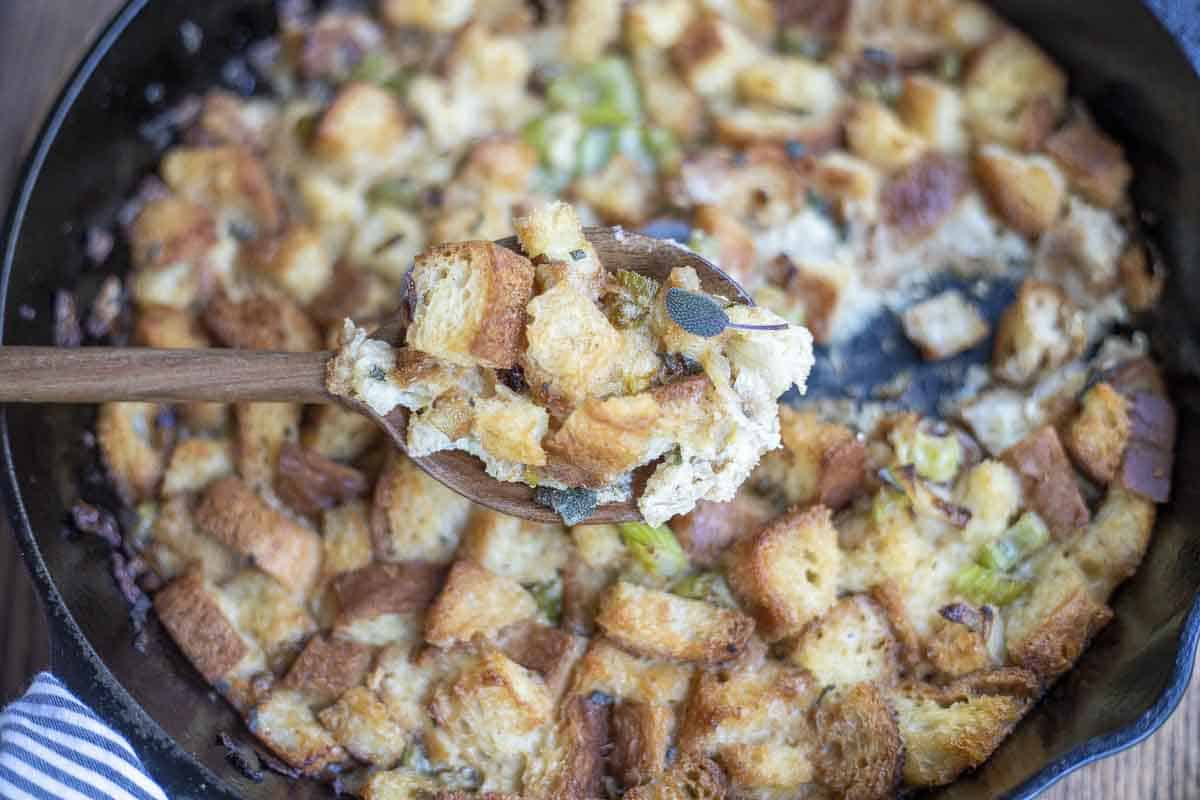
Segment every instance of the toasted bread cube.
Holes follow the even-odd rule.
[[[233,472],[233,450],[230,441],[224,438],[191,437],[177,443],[173,450],[164,475],[161,493],[165,496],[200,491],[213,481]]]
[[[323,513],[321,527],[323,546],[322,574],[331,576],[365,567],[371,562],[372,554],[368,509],[364,502],[356,499],[328,510]]]
[[[872,684],[861,683],[826,694],[817,705],[815,720],[817,737],[821,745],[816,752],[815,766],[817,781],[847,800],[882,800],[895,794],[900,783],[904,762],[904,745],[891,709],[881,691]]]
[[[262,647],[270,666],[277,669],[290,662],[308,638],[317,631],[317,625],[301,600],[297,598],[275,579],[255,569],[244,569],[220,588],[219,594],[224,608],[230,613],[239,629],[251,635]]]
[[[758,669],[730,670],[726,673],[709,670],[700,672],[694,681],[684,711],[679,738],[680,750],[691,753],[712,754],[720,761],[725,748],[731,745],[750,744],[772,739],[792,741],[802,737],[806,730],[808,711],[822,690],[810,674],[795,668],[768,662]]]
[[[136,504],[139,500],[153,495],[163,475],[165,458],[157,428],[158,406],[148,403],[114,403],[101,404],[97,418],[96,429],[101,455],[108,473],[122,497],[130,504]]]
[[[528,303],[530,321],[526,327],[527,349],[524,358],[527,379],[532,387],[540,379],[550,384],[551,391],[562,395],[572,405],[582,401],[606,378],[612,360],[622,345],[621,335],[592,301],[564,280]]]
[[[993,38],[1001,26],[1001,21],[987,5],[976,0],[963,0],[952,5],[942,16],[939,23],[939,30],[955,47],[968,50],[978,47]]]
[[[695,16],[697,8],[688,0],[640,0],[627,9],[625,15],[626,40],[629,48],[635,51],[652,49],[659,50],[669,48],[679,39]]]
[[[487,241],[435,246],[417,258],[412,271],[415,294],[413,319],[406,335],[409,346],[459,365],[511,368],[520,354],[522,322],[532,292],[533,268],[529,260],[507,249]]]
[[[573,207],[565,203],[556,202],[536,207],[526,216],[514,218],[513,222],[522,248],[529,258],[542,263],[560,263],[564,265],[566,279],[584,295],[593,299],[598,297],[606,274],[597,254],[584,235],[581,223]],[[545,291],[550,285],[541,285],[540,290]],[[539,284],[544,282],[539,274]]]
[[[820,616],[836,601],[837,585],[841,556],[829,508],[816,506],[806,510],[793,510],[770,523],[758,533],[742,540],[730,552],[728,579],[734,590],[749,604],[758,623],[758,632],[770,643],[799,632],[812,620]]]
[[[444,784],[433,776],[407,769],[402,768],[394,770],[374,772],[370,774],[362,790],[363,800],[410,800],[414,798],[433,797],[443,800],[445,794],[437,794]],[[397,5],[409,5],[397,1]]]
[[[130,296],[138,307],[158,305],[184,310],[194,306],[205,298],[209,287],[206,282],[206,277],[202,269],[183,262],[178,262],[165,267],[135,271],[130,277],[129,282]]]
[[[671,705],[681,702],[688,694],[693,672],[691,665],[676,662],[641,657],[628,653],[603,637],[594,637],[588,649],[574,671],[568,696],[585,695],[598,691],[620,698]]]
[[[929,152],[891,179],[881,193],[880,202],[884,220],[898,233],[902,244],[910,244],[930,236],[959,217],[956,213],[966,205],[963,201],[970,188],[970,177],[960,161],[935,152]],[[987,218],[981,207],[978,215]]]
[[[1082,352],[1087,341],[1083,316],[1060,288],[1052,284],[1028,278],[1022,285],[1014,302],[1005,312],[998,324],[993,356],[993,368],[999,377],[1014,384],[1027,385],[1045,373],[1056,369]]]
[[[329,285],[334,275],[334,258],[326,251],[318,232],[311,227],[300,225],[293,225],[284,230],[279,236],[261,240],[249,248],[249,266],[256,272],[265,276],[282,289],[294,300],[301,305],[308,305]]]
[[[620,37],[622,18],[622,0],[568,0],[566,15],[566,39],[564,45],[564,54],[573,61],[583,63],[595,61]]]
[[[265,701],[253,709],[247,720],[248,729],[276,755],[308,777],[318,777],[347,758],[346,753],[325,728],[321,726],[308,704],[304,693],[285,689],[274,689]]]
[[[740,793],[767,792],[778,792],[805,788],[814,782],[814,768],[811,758],[811,748],[778,741],[730,745],[722,749],[717,760],[727,774],[731,789]]]
[[[260,152],[267,146],[271,125],[276,121],[276,114],[271,102],[244,98],[215,88],[205,95],[202,109],[193,130],[188,132],[205,143],[215,145],[233,145]]]
[[[710,759],[684,754],[671,764],[659,779],[649,784],[629,789],[624,795],[625,800],[718,800],[727,797],[727,780],[720,767]]]
[[[789,658],[791,662],[810,671],[821,686],[871,682],[885,686],[895,682],[899,674],[898,644],[892,632],[886,613],[876,602],[864,595],[850,595],[843,598],[802,634]]]
[[[470,20],[475,9],[475,0],[384,0],[381,5],[381,13],[385,22],[394,27],[414,26],[435,32],[449,32],[461,26]]]
[[[1092,598],[1102,601],[1120,584],[1135,572],[1149,544],[1156,515],[1156,506],[1151,500],[1141,497],[1114,483],[1109,488],[1103,502],[1086,530],[1070,545],[1069,555],[1080,567],[1089,580]]]
[[[704,96],[725,95],[732,93],[736,86],[738,75],[742,70],[761,58],[762,54],[754,42],[733,24],[712,13],[699,15],[686,29],[670,50],[680,72],[692,89]]]
[[[1093,302],[1116,285],[1119,278],[1120,259],[1127,243],[1128,232],[1113,213],[1093,206],[1073,195],[1068,201],[1066,216],[1040,239],[1035,259],[1034,276],[1057,283],[1065,288],[1076,303]]]
[[[1010,662],[1032,672],[1045,682],[1050,682],[1071,668],[1093,636],[1112,619],[1112,610],[1090,594],[1087,578],[1077,564],[1062,552],[1052,551],[1036,565],[1036,576],[1032,587],[1009,608],[1005,624],[1005,643]]]
[[[407,730],[389,716],[387,707],[374,692],[364,686],[356,686],[343,694],[335,703],[318,713],[318,719],[340,745],[355,758],[372,765],[386,769],[394,765],[401,759],[408,744]]]
[[[301,407],[296,404],[264,403],[243,403],[235,406],[237,433],[237,471],[246,483],[260,492],[272,491],[278,468],[279,454],[284,444],[295,442],[298,435]]]
[[[746,645],[754,629],[754,621],[738,612],[620,581],[602,598],[595,622],[618,645],[639,655],[705,663],[720,663],[736,657]]]
[[[612,773],[626,786],[633,787],[656,780],[667,767],[667,752],[671,744],[671,737],[674,724],[674,713],[665,705],[634,700],[624,700],[614,704],[611,721],[613,749],[610,758]]]
[[[782,406],[779,411],[783,448],[767,453],[751,479],[759,492],[779,497],[788,505],[804,505],[815,501],[831,508],[839,508],[850,502],[859,490],[865,476],[866,446],[853,431],[844,426],[821,421],[815,413]]]
[[[847,141],[850,152],[888,173],[896,172],[913,163],[921,156],[926,146],[921,136],[905,125],[895,113],[879,102],[860,100],[854,104],[845,125]]]
[[[994,209],[1008,226],[1029,237],[1036,237],[1051,227],[1059,217],[1067,192],[1066,182],[1058,168],[1048,158],[1038,155],[1021,155],[996,144],[982,146],[975,158],[975,170]]]
[[[919,348],[925,360],[934,361],[950,358],[975,347],[987,338],[989,331],[988,324],[976,306],[965,299],[961,292],[954,290],[947,290],[914,305],[905,311],[902,317],[905,334]]]
[[[317,635],[310,638],[287,672],[281,684],[282,688],[300,691],[306,694],[312,703],[318,705],[328,704],[362,682],[370,668],[373,655],[372,649],[359,643],[323,635]]]
[[[746,492],[741,492],[731,501],[722,504],[700,500],[693,510],[671,521],[670,526],[681,546],[687,554],[691,564],[698,567],[710,567],[716,565],[727,548],[740,539],[757,532],[776,512],[770,503]]]
[[[146,203],[129,229],[130,258],[136,270],[160,270],[177,265],[185,265],[199,275],[207,269],[218,240],[216,222],[211,212],[204,206],[178,195],[169,195]],[[141,303],[149,298],[137,298]],[[179,303],[169,303],[171,307]]]
[[[433,601],[441,588],[445,575],[445,569],[439,565],[426,562],[413,561],[399,564],[375,563],[338,575],[332,583],[340,610],[337,623],[340,629],[361,621],[369,621],[391,615],[409,616],[417,612],[424,612]]]
[[[801,144],[813,153],[822,153],[839,144],[845,111],[841,104],[822,112],[810,114],[783,110],[763,105],[752,105],[723,109],[714,117],[714,126],[718,141],[732,147],[748,147],[760,144],[784,145],[790,142]]]
[[[898,104],[899,115],[907,126],[918,133],[934,148],[940,151],[957,154],[967,151],[969,142],[964,126],[964,114],[961,94],[954,88],[933,78],[919,74],[907,77]]]
[[[293,521],[269,506],[244,483],[235,477],[225,477],[210,485],[196,509],[195,518],[199,528],[250,559],[255,565],[293,591],[303,593],[312,587],[320,566],[322,548],[320,538],[314,531]]]
[[[205,307],[203,313],[204,323],[216,340],[225,346],[244,349],[301,352],[320,350],[321,345],[320,333],[308,315],[288,297],[280,292],[264,290],[249,294],[238,301],[223,293],[218,293]]]
[[[200,349],[211,346],[211,341],[194,313],[169,306],[155,305],[147,305],[139,308],[133,334],[133,341],[136,345],[155,348]]]
[[[943,607],[941,616],[933,622],[930,635],[924,641],[924,653],[938,680],[950,680],[974,673],[992,666],[992,659],[982,629],[974,629],[966,624],[945,618],[947,610],[967,606],[967,603]]]
[[[817,160],[812,178],[814,187],[820,196],[833,199],[838,203],[843,214],[849,218],[860,218],[872,222],[877,216],[879,208],[879,195],[882,182],[880,172],[867,162],[840,151],[834,151],[824,155]]]
[[[303,447],[324,457],[340,461],[353,461],[378,440],[380,433],[379,427],[367,417],[359,413],[334,404],[327,404],[308,409],[300,434],[300,440]]]
[[[524,795],[531,797],[557,798],[563,800],[585,800],[601,796],[609,747],[611,703],[602,698],[576,697],[565,702],[560,708],[557,724],[541,748],[526,766],[521,782]]]
[[[556,700],[562,696],[575,665],[586,651],[589,641],[586,637],[578,636],[538,622],[522,622],[508,627],[501,632],[497,641],[498,648],[516,663],[541,675],[550,693]]]
[[[167,152],[161,163],[161,177],[172,190],[191,201],[202,204],[224,217],[254,229],[259,236],[269,234],[279,229],[284,221],[284,210],[282,201],[275,191],[269,174],[263,162],[250,152],[240,148],[227,147],[177,147]]]
[[[1020,506],[1022,489],[1019,476],[1005,464],[995,460],[987,459],[967,469],[959,483],[959,502],[971,512],[971,520],[965,530],[966,535],[973,541],[979,540],[988,541],[1004,532]]]
[[[346,236],[351,227],[361,224],[368,212],[367,200],[361,190],[342,183],[329,175],[318,172],[310,172],[302,175],[296,182],[301,207],[313,222],[317,224],[322,233],[340,239]]]
[[[169,580],[193,568],[199,571],[207,580],[218,583],[232,577],[240,567],[240,556],[220,541],[199,531],[193,518],[190,499],[181,495],[168,498],[162,502],[151,528],[150,541],[143,547],[142,554],[160,577]]]
[[[373,544],[376,558],[390,562],[421,560],[444,563],[452,559],[462,531],[474,508],[472,503],[425,474],[413,461],[400,455],[392,455],[375,487],[371,524]]]
[[[478,506],[465,529],[457,557],[473,561],[494,574],[510,578],[522,584],[539,583],[553,580],[566,563],[571,542],[560,525],[535,523],[483,508]]]
[[[1102,382],[1092,387],[1083,397],[1080,411],[1067,427],[1064,444],[1077,465],[1094,481],[1101,484],[1108,484],[1116,477],[1130,434],[1131,425],[1127,400],[1108,384]]]
[[[1105,208],[1115,208],[1124,197],[1132,176],[1132,171],[1124,156],[1121,146],[1101,132],[1089,121],[1080,119],[1066,125],[1046,140],[1045,149],[1067,176],[1072,186],[1090,202]]]
[[[549,413],[525,397],[517,394],[502,385],[497,385],[495,394],[489,398],[479,398],[474,401],[474,416],[471,431],[478,439],[482,448],[493,457],[516,463],[543,467],[548,461],[541,442],[549,430]]]
[[[262,661],[262,654],[253,643],[246,640],[223,611],[215,590],[197,571],[177,578],[154,595],[155,609],[167,630],[191,662],[209,683],[215,684],[227,678],[245,662]]]
[[[591,207],[605,224],[639,226],[647,221],[658,205],[657,187],[658,183],[654,175],[631,157],[620,153],[613,157],[598,171],[577,180],[574,185],[574,192],[577,199]]]
[[[514,787],[526,760],[533,755],[542,738],[543,729],[553,720],[554,703],[541,678],[512,661],[496,650],[488,649],[473,663],[467,665],[457,677],[441,685],[435,690],[429,708],[436,727],[425,737],[430,760],[471,767],[486,776],[485,789]]]
[[[431,644],[441,647],[448,647],[461,642],[470,642],[477,634],[489,639],[506,626],[536,617],[539,608],[532,596],[514,580],[490,572],[472,561],[457,561],[451,569],[441,592],[430,608],[426,619],[425,638]]]
[[[963,772],[980,764],[988,758],[1025,712],[1028,704],[1024,699],[998,694],[988,694],[961,698],[950,704],[945,703],[932,688],[926,690],[920,686],[893,694],[891,698],[904,748],[903,776],[905,783],[912,786],[931,787],[950,783]]]
[[[545,448],[550,457],[550,472],[566,482],[599,488],[610,484],[622,475],[648,460],[656,440],[656,428],[663,411],[650,392],[632,396],[603,399],[589,398],[573,411],[560,428],[545,441]]]
[[[1126,303],[1133,312],[1137,313],[1152,309],[1157,303],[1165,286],[1165,274],[1148,254],[1146,248],[1140,244],[1131,244],[1126,249],[1119,262],[1118,267]]]
[[[415,213],[391,206],[380,206],[373,209],[357,228],[348,246],[348,256],[357,264],[395,284],[401,283],[418,255],[426,247],[426,234],[423,223]]]
[[[349,168],[370,166],[372,162],[386,157],[396,146],[405,132],[405,123],[400,106],[393,93],[373,84],[361,82],[352,82],[342,87],[316,126],[310,148],[319,157]]]
[[[655,124],[670,131],[682,142],[694,142],[702,136],[706,128],[707,114],[704,101],[676,72],[667,52],[643,47],[634,50],[632,55],[633,67],[641,92],[643,107],[649,119]],[[634,10],[648,4],[643,3],[630,10],[631,15]]]
[[[736,216],[717,206],[702,204],[695,208],[692,221],[693,230],[704,234],[706,244],[711,241],[715,246],[715,263],[736,279],[746,282],[753,276],[758,264],[756,247],[752,233]]]
[[[1029,151],[1036,150],[1053,128],[1066,103],[1066,74],[1028,38],[1014,29],[1008,29],[983,47],[972,60],[964,78],[964,100],[970,127],[977,138]]]
[[[775,57],[759,61],[744,69],[737,76],[737,87],[740,94],[750,102],[761,103],[788,110],[811,114],[827,112],[842,101],[842,93],[838,79],[830,68],[807,59],[796,57]]]
[[[1026,500],[1044,519],[1055,536],[1060,538],[1069,536],[1088,523],[1089,513],[1081,494],[1075,473],[1063,449],[1057,431],[1052,426],[1045,426],[1031,434],[1003,454],[1004,462],[1020,475],[1024,488]]]

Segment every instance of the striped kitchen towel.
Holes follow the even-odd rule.
[[[0,798],[16,800],[166,800],[166,795],[151,779],[130,745],[73,696],[59,680],[47,673],[40,673],[25,695],[0,712]]]

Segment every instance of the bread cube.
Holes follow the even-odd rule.
[[[715,566],[727,548],[741,538],[754,534],[776,513],[771,503],[743,491],[731,501],[722,504],[700,500],[692,511],[671,521],[670,526],[681,546],[687,554],[691,564],[701,568]]]
[[[688,25],[671,49],[672,56],[681,74],[693,90],[706,97],[731,94],[735,89],[739,72],[762,57],[762,53],[754,42],[734,25],[711,12],[699,16]]]
[[[639,85],[643,107],[648,118],[655,124],[668,130],[684,143],[694,142],[702,136],[706,128],[707,115],[705,102],[677,73],[666,51],[642,47],[632,51],[632,65]],[[628,11],[627,19],[639,8],[661,3],[641,3]],[[678,4],[677,0],[666,0],[671,3]]]
[[[539,263],[562,263],[567,280],[583,295],[594,300],[598,297],[607,276],[597,254],[584,235],[581,223],[573,207],[561,201],[536,207],[526,216],[516,217],[513,221],[522,249],[529,258]],[[545,292],[551,286],[543,284],[538,290]]]
[[[521,782],[523,794],[532,797],[560,798],[564,800],[585,800],[601,796],[610,746],[609,735],[611,703],[602,698],[576,697],[565,702],[560,708],[558,721],[539,750],[526,766]]]
[[[368,417],[335,404],[327,404],[308,409],[300,434],[300,441],[303,447],[324,457],[340,461],[352,461],[361,455],[378,440],[381,432],[376,424]]]
[[[902,244],[912,244],[917,240],[931,236],[946,223],[954,218],[970,188],[969,175],[959,160],[936,153],[927,153],[891,179],[881,193],[880,200],[884,219],[899,235]]]
[[[1106,383],[1102,382],[1095,385],[1084,394],[1080,411],[1067,427],[1064,444],[1077,465],[1095,483],[1108,484],[1116,477],[1130,434],[1131,425],[1127,400]]]
[[[899,646],[892,632],[886,613],[875,601],[864,595],[848,595],[840,600],[802,634],[789,656],[790,662],[810,671],[820,686],[837,685],[841,686],[864,682],[886,686],[898,680],[900,668],[898,653]]]
[[[401,108],[393,93],[373,84],[362,82],[351,82],[341,88],[328,108],[322,115],[315,129],[310,148],[317,156],[349,170],[361,169],[387,157],[396,147],[405,132],[405,122]]]
[[[566,16],[566,37],[564,45],[564,53],[570,60],[581,63],[589,63],[599,58],[620,37],[622,21],[622,0],[568,0]]]
[[[831,68],[804,58],[794,57],[774,57],[757,61],[737,74],[737,87],[739,94],[749,102],[764,104],[787,110],[810,114],[826,113],[842,101],[842,92],[839,82]]]
[[[148,305],[139,308],[132,338],[134,345],[156,348],[202,349],[210,346],[211,342],[195,314],[185,310],[161,305]]]
[[[539,674],[545,683],[552,697],[557,699],[562,696],[575,665],[583,655],[590,641],[585,637],[577,636],[557,628],[537,622],[527,621],[508,626],[497,636],[497,647],[508,657],[523,667]]]
[[[858,492],[865,476],[866,446],[853,431],[844,426],[821,421],[814,412],[797,410],[789,406],[780,406],[780,423],[783,448],[766,453],[751,479],[756,489],[771,496],[777,496],[788,505],[804,505],[815,501],[831,508],[840,508],[849,502]]]
[[[807,113],[783,110],[760,104],[723,108],[713,118],[718,142],[731,147],[748,147],[760,144],[784,145],[797,142],[813,153],[822,153],[836,147],[840,141],[843,120],[845,115],[844,108],[840,104],[818,113]]]
[[[240,556],[220,541],[199,531],[193,518],[190,498],[183,494],[165,499],[160,505],[151,527],[149,540],[142,549],[142,555],[161,578],[169,580],[190,570],[198,571],[208,581],[219,583],[233,576],[240,567]]]
[[[229,440],[224,438],[192,437],[180,441],[173,450],[163,478],[162,495],[167,496],[183,493],[200,491],[213,481],[233,472],[232,446]]]
[[[935,689],[917,686],[894,694],[891,698],[904,748],[903,776],[907,785],[925,787],[939,786],[952,782],[963,772],[980,764],[988,758],[1025,712],[1028,703],[1023,699],[996,693],[966,697],[947,704]]]
[[[739,655],[749,640],[754,628],[753,620],[737,612],[664,592],[648,589],[621,580],[602,598],[595,622],[619,646],[639,655],[713,664],[727,661]]]
[[[366,763],[386,769],[396,764],[403,756],[408,743],[407,731],[389,716],[387,707],[369,688],[358,686],[346,692],[334,704],[318,713],[318,719],[340,745],[355,758]]]
[[[252,153],[241,148],[227,147],[175,147],[164,156],[160,168],[161,177],[173,191],[187,199],[204,205],[223,218],[247,227],[261,236],[275,232],[282,226],[285,216],[283,202],[274,190],[270,175],[264,163]]]
[[[333,576],[367,566],[371,560],[372,556],[368,510],[364,502],[356,499],[328,510],[323,513],[321,527],[323,546],[322,571],[324,575]]]
[[[280,687],[300,691],[308,696],[310,703],[317,705],[326,705],[361,683],[370,668],[373,655],[372,649],[359,643],[323,635],[317,635],[310,638],[285,675]]]
[[[952,86],[927,76],[916,74],[905,78],[903,90],[898,102],[898,113],[906,125],[919,134],[935,149],[947,153],[957,154],[966,152],[969,143],[964,124],[964,112],[961,94]]]
[[[671,706],[684,700],[688,693],[694,670],[690,665],[673,661],[641,657],[625,651],[604,637],[594,637],[573,674],[568,696],[587,695],[599,691],[617,698]]]
[[[429,707],[435,726],[426,737],[428,753],[432,761],[471,767],[486,776],[485,789],[514,789],[525,763],[535,752],[545,728],[553,719],[554,704],[541,678],[494,650],[488,649],[473,663],[466,666],[458,677],[444,683],[435,690]]]
[[[730,670],[724,673],[710,670],[700,672],[694,681],[684,711],[679,736],[679,747],[684,752],[711,755],[722,762],[725,749],[731,745],[752,744],[768,740],[796,741],[807,733],[807,713],[822,690],[810,674],[798,669],[768,662],[758,669]]]
[[[926,360],[933,361],[951,358],[978,345],[987,338],[989,331],[988,324],[976,306],[965,299],[960,291],[947,290],[912,306],[903,313],[902,320],[906,336],[916,345]]]
[[[380,771],[370,774],[362,790],[363,800],[411,800],[415,797],[436,797],[442,800],[446,797],[445,793],[437,794],[443,785],[438,779],[422,773],[402,768],[388,771]],[[491,800],[497,800],[494,796]]]
[[[464,561],[454,563],[440,593],[429,609],[425,627],[425,640],[438,647],[447,647],[460,642],[470,642],[477,634],[489,639],[506,626],[536,617],[539,608],[532,596],[516,581],[490,572],[471,561]]]
[[[979,47],[995,36],[1002,24],[996,14],[985,4],[976,0],[965,0],[952,4],[942,16],[939,22],[939,32],[957,48],[969,50]]]
[[[225,346],[242,349],[299,352],[315,351],[321,349],[321,337],[315,325],[305,312],[285,295],[276,291],[263,290],[248,294],[238,301],[224,293],[218,293],[205,307],[203,313],[204,323],[217,341]]]
[[[419,256],[413,266],[412,276],[415,292],[413,319],[406,334],[409,346],[459,365],[511,368],[520,354],[521,329],[532,290],[533,268],[529,260],[507,249],[488,242],[470,242],[437,246]]]
[[[659,204],[657,193],[658,183],[654,175],[631,157],[618,152],[598,171],[575,180],[573,189],[576,198],[591,207],[605,224],[614,225],[640,226],[646,222]]]
[[[815,751],[815,769],[817,781],[842,797],[860,800],[880,800],[894,795],[899,786],[905,761],[904,745],[891,709],[881,691],[871,683],[861,683],[825,694],[817,705],[815,717],[816,734],[821,746]]]
[[[235,418],[237,434],[237,450],[236,454],[237,472],[249,486],[260,492],[272,492],[278,468],[280,450],[286,443],[294,443],[297,439],[301,408],[298,404],[264,403],[243,403],[235,406]]]
[[[1022,33],[1010,28],[982,47],[972,60],[964,78],[964,101],[971,130],[978,139],[1028,151],[1036,150],[1053,129],[1066,103],[1067,76],[1041,49]]]
[[[880,102],[859,100],[854,104],[846,121],[845,128],[848,146],[851,153],[874,165],[886,173],[894,173],[915,162],[925,150],[926,144],[920,135],[906,126],[894,112]]]
[[[412,26],[422,28],[429,31],[443,33],[452,31],[470,20],[475,10],[475,0],[383,0],[380,10],[384,21],[391,26],[399,28]]]
[[[329,284],[334,276],[334,260],[331,254],[327,253],[318,232],[308,226],[292,225],[277,237],[261,240],[248,249],[249,266],[256,272],[265,276],[287,293],[293,300],[302,305],[310,304]]]
[[[240,147],[252,151],[262,151],[267,147],[272,125],[276,122],[277,116],[273,102],[242,97],[215,88],[204,96],[202,109],[192,128],[188,132],[188,137],[210,145],[223,146],[228,145]]]
[[[851,219],[860,218],[867,221],[875,221],[879,208],[879,198],[882,181],[880,172],[867,162],[840,151],[832,151],[817,159],[812,176],[812,185],[820,196],[835,201],[844,217]]]
[[[669,49],[679,39],[695,16],[697,8],[688,0],[640,0],[627,9],[625,15],[626,38],[628,47],[636,51]]]
[[[938,680],[951,680],[983,670],[992,666],[992,659],[985,636],[990,626],[1000,623],[988,620],[976,629],[965,623],[947,618],[948,611],[959,608],[975,609],[964,603],[949,605],[941,609],[941,613],[931,626],[931,631],[924,644],[924,654]]]
[[[979,149],[975,159],[975,170],[993,208],[1006,224],[1026,236],[1036,237],[1051,227],[1059,217],[1067,192],[1066,180],[1052,161],[1041,155],[1021,155],[998,144],[988,144]]]
[[[1077,304],[1093,303],[1114,288],[1119,278],[1119,262],[1127,244],[1128,233],[1113,213],[1093,206],[1076,196],[1068,199],[1066,216],[1040,239],[1035,257],[1034,276],[1057,283],[1063,287]]]
[[[266,700],[253,709],[247,719],[247,728],[276,755],[306,776],[317,778],[347,759],[347,754],[331,735],[318,721],[302,692],[277,688],[270,692]]]
[[[692,221],[693,233],[702,233],[706,248],[709,243],[714,245],[715,257],[713,261],[732,277],[746,284],[752,277],[758,265],[756,247],[752,233],[736,216],[717,206],[702,203],[694,209]]]
[[[452,559],[462,531],[474,508],[472,503],[425,474],[414,462],[404,456],[393,454],[375,486],[371,524],[372,538],[376,558],[388,562],[418,560],[445,563]]]
[[[560,429],[546,439],[545,447],[550,459],[549,473],[574,486],[579,484],[600,488],[610,484],[619,477],[647,460],[655,440],[656,426],[662,413],[659,405],[649,393],[603,400],[588,398],[568,416]]]
[[[624,794],[624,800],[717,800],[727,797],[727,780],[720,767],[711,759],[683,754],[669,766],[659,779],[649,784],[632,788]]]
[[[1165,276],[1162,270],[1149,255],[1146,248],[1140,244],[1132,244],[1127,247],[1120,260],[1118,266],[1125,302],[1131,311],[1138,313],[1152,309],[1157,303],[1165,286]]]
[[[528,305],[529,322],[526,328],[527,349],[524,358],[526,378],[532,387],[538,386],[540,381],[548,382],[551,392],[561,395],[571,406],[581,402],[606,378],[612,359],[622,346],[621,336],[592,300],[565,281],[534,298]]]
[[[611,723],[613,749],[610,756],[611,771],[627,788],[649,783],[658,779],[667,767],[667,753],[671,745],[675,714],[665,705],[634,700],[622,700],[613,705]]]
[[[1126,160],[1121,146],[1096,128],[1091,122],[1085,119],[1077,119],[1050,136],[1045,143],[1045,150],[1065,173],[1073,188],[1093,204],[1110,209],[1118,205],[1124,197],[1132,176],[1132,170]]]
[[[97,416],[96,430],[101,456],[109,476],[124,500],[132,506],[144,498],[153,496],[163,475],[165,464],[164,442],[157,426],[158,405],[146,403],[125,403],[102,403]]]
[[[473,561],[492,573],[509,578],[522,584],[539,583],[553,580],[566,563],[571,543],[561,525],[534,523],[477,506],[465,529],[457,555],[461,558]]]
[[[332,584],[340,610],[337,625],[345,628],[359,621],[375,619],[386,615],[408,615],[426,610],[441,589],[445,575],[444,567],[426,562],[412,561],[398,564],[372,564],[339,574]]]
[[[1144,555],[1152,534],[1157,509],[1152,501],[1137,495],[1118,484],[1110,484],[1108,492],[1088,527],[1069,547],[1068,554],[1079,566],[1089,581],[1090,592],[1093,599],[1100,600],[1106,599],[1118,585],[1134,574]]]
[[[210,485],[196,509],[195,517],[198,527],[248,558],[259,568],[293,591],[303,593],[311,589],[320,566],[321,540],[315,532],[286,517],[268,505],[237,477],[225,477]]]
[[[146,203],[129,229],[130,257],[136,270],[159,270],[175,265],[184,264],[198,273],[202,273],[209,267],[208,259],[217,243],[217,227],[213,215],[205,206],[181,196],[172,194]]]
[[[204,580],[199,572],[192,572],[176,578],[154,595],[155,609],[164,626],[192,663],[209,683],[215,684],[227,678],[244,663],[257,659],[261,664],[262,654],[253,643],[246,640],[238,631],[222,609],[214,588]]]
[[[1056,537],[1061,538],[1069,536],[1088,523],[1089,513],[1081,494],[1075,473],[1063,449],[1057,431],[1052,426],[1044,426],[1004,453],[1002,457],[1005,463],[1020,475],[1024,487],[1026,500],[1042,517]]]
[[[401,283],[418,255],[426,247],[426,231],[420,218],[412,212],[391,206],[376,206],[357,228],[349,243],[347,252],[350,259],[355,263],[395,284]]]
[[[352,227],[361,224],[368,212],[367,201],[360,188],[348,186],[324,172],[305,172],[298,178],[296,187],[299,196],[300,206],[308,217],[314,222],[324,235],[338,241],[344,240]]]
[[[254,638],[261,646],[271,667],[277,671],[290,662],[303,645],[306,639],[317,631],[317,624],[308,611],[302,598],[298,598],[276,579],[256,569],[244,569],[219,589],[219,595],[224,609],[231,614],[237,627]]]
[[[758,533],[742,540],[730,551],[728,579],[732,587],[749,605],[758,623],[758,633],[770,643],[799,632],[812,620],[823,614],[836,601],[838,573],[842,559],[829,508],[820,505],[806,510],[795,509],[773,521]]]
[[[1082,352],[1087,342],[1083,316],[1060,288],[1052,284],[1028,278],[1022,285],[1014,302],[1005,312],[998,324],[993,356],[993,368],[998,376],[1007,381],[1020,385],[1027,385],[1045,373],[1056,369]]]

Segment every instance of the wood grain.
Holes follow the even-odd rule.
[[[0,128],[0,188],[6,197],[22,153],[54,90],[98,25],[116,9],[121,0],[19,0],[0,3],[0,94],[5,110]],[[1051,800],[1193,800],[1200,797],[1200,693],[1194,673],[1193,686],[1168,724],[1142,745],[1078,771],[1055,786],[1044,797]],[[22,690],[34,672],[46,665],[46,641],[40,613],[10,536],[0,530],[0,630],[0,703]]]

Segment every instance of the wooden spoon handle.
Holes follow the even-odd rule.
[[[116,401],[180,402],[202,401],[221,402],[280,402],[329,403],[335,401],[325,388],[325,367],[331,352],[286,353],[227,349],[183,350],[136,348],[72,348],[12,346],[0,348],[0,402],[85,403]]]

